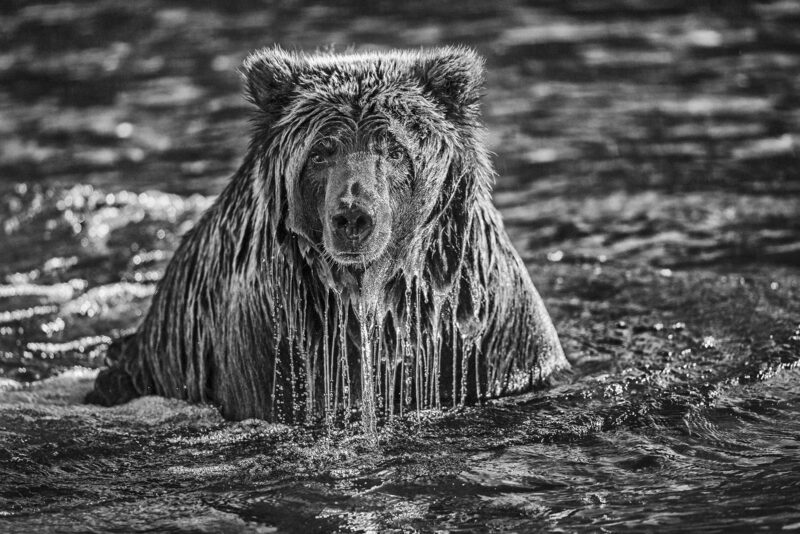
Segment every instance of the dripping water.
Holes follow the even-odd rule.
[[[347,337],[349,307],[346,303],[345,299],[339,296],[338,302],[339,308],[338,320],[340,362],[339,365],[339,376],[341,384],[342,400],[344,413],[349,417],[351,410],[351,386],[349,372]]]
[[[358,317],[360,329],[361,352],[360,356],[361,366],[361,407],[362,427],[366,434],[374,436],[376,429],[376,418],[375,391],[372,361],[373,347],[370,334],[374,331],[373,325],[374,313],[364,309],[363,299],[359,299],[358,310]]]

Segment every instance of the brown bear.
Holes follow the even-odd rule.
[[[429,50],[307,55],[271,47],[249,55],[242,68],[247,97],[256,107],[252,139],[244,162],[214,204],[185,237],[166,270],[148,314],[136,333],[113,344],[108,353],[112,366],[101,372],[87,400],[110,406],[148,393],[219,405],[225,417],[238,420],[251,417],[288,422],[326,418],[358,411],[368,427],[378,416],[459,405],[530,389],[567,364],[550,318],[491,201],[492,168],[482,137],[479,100],[483,82],[483,60],[468,48],[448,47]]]

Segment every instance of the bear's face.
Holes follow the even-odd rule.
[[[412,168],[407,149],[388,132],[374,132],[370,135],[362,135],[350,128],[340,128],[333,132],[327,132],[314,142],[299,178],[299,195],[306,204],[306,216],[298,218],[299,231],[316,242],[321,242],[326,255],[339,264],[350,265],[367,265],[382,255],[393,238],[402,235],[402,226],[398,224],[401,205],[413,203]]]
[[[468,138],[480,130],[478,98],[482,81],[482,60],[471,50],[460,48],[336,55],[289,53],[275,47],[254,53],[243,63],[248,98],[259,107],[254,143],[266,168],[258,176],[273,199],[274,216],[283,221],[286,228],[323,256],[341,266],[365,267],[382,258],[382,265],[395,269],[410,268],[424,246],[425,236],[433,232],[438,215],[449,201],[470,160],[479,156],[463,149],[474,144]]]

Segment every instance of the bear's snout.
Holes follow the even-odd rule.
[[[330,223],[335,238],[341,244],[346,244],[352,247],[357,246],[364,242],[371,234],[375,226],[373,216],[365,210],[354,206],[346,208],[340,210],[331,217]]]
[[[363,265],[374,260],[382,254],[388,244],[391,234],[392,217],[388,191],[389,178],[385,173],[386,163],[382,162],[379,155],[363,152],[340,154],[330,167],[326,179],[324,207],[318,211],[323,228],[323,243],[331,259],[343,265]]]

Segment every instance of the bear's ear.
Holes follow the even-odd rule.
[[[471,49],[463,47],[447,47],[423,52],[414,67],[415,74],[419,80],[423,88],[434,101],[444,107],[448,114],[457,117],[468,116],[477,113],[479,102],[484,81],[484,59]]]
[[[266,112],[276,112],[286,106],[295,87],[295,83],[300,61],[296,55],[287,52],[278,47],[262,49],[251,53],[244,61],[240,71],[244,80],[246,98]]]

